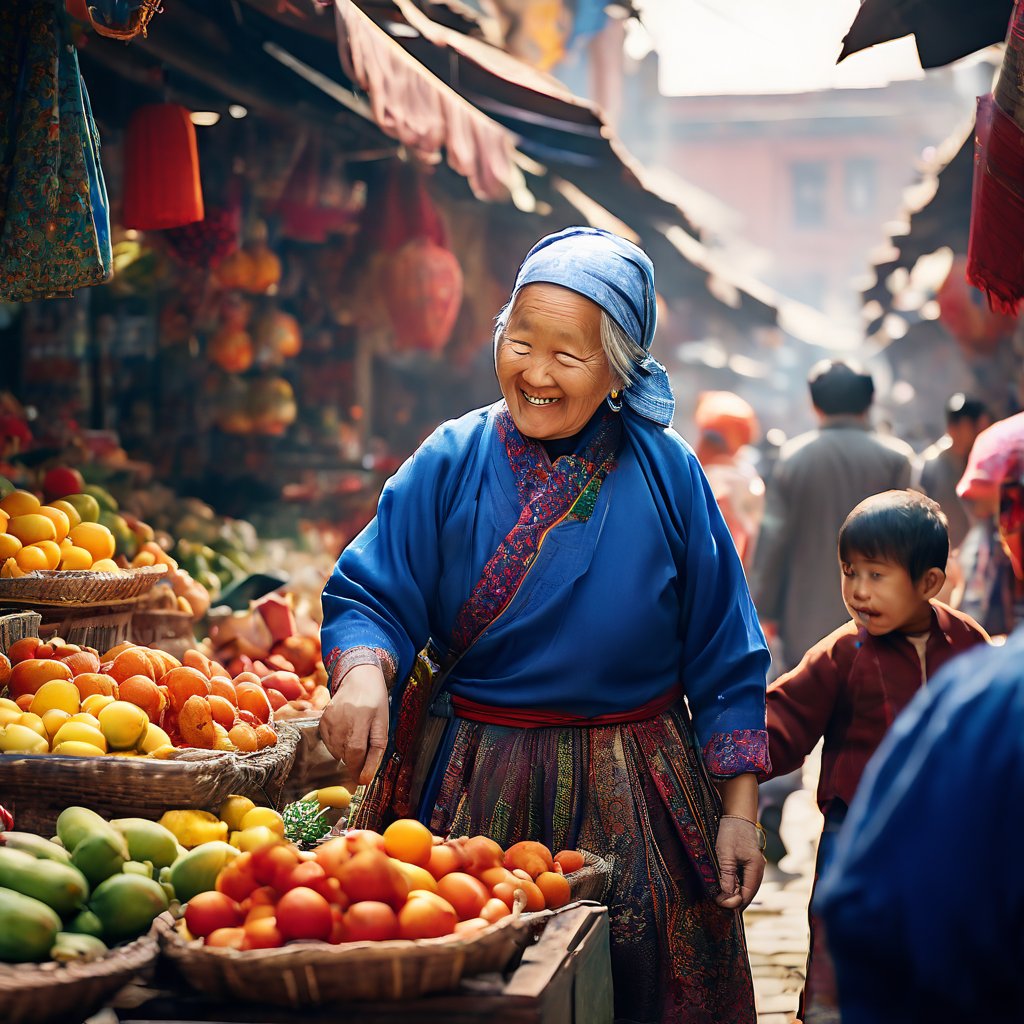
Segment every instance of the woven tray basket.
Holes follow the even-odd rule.
[[[80,571],[37,570],[17,579],[0,579],[0,604],[37,607],[51,605],[110,605],[134,600],[147,591],[167,573],[167,567],[162,565],[134,568],[124,573]]]
[[[503,970],[516,952],[531,943],[535,924],[528,918],[508,916],[471,937],[348,943],[337,947],[323,942],[299,942],[279,948],[242,952],[230,949],[204,946],[201,940],[186,941],[167,921],[159,926],[160,949],[193,987],[209,995],[253,1000],[293,1008],[345,1001],[410,999],[429,993],[455,991],[462,977]]]
[[[72,805],[85,806],[108,818],[141,817],[157,821],[167,809],[202,809],[216,811],[223,799],[232,794],[246,795],[258,803],[280,808],[283,787],[292,763],[299,732],[287,723],[279,724],[277,745],[249,754],[188,749],[172,760],[104,756],[91,758],[38,755],[0,754],[0,792],[19,829],[47,836],[54,835],[56,819],[63,809]]]
[[[158,918],[147,934],[126,945],[115,948],[105,957],[91,963],[60,964],[53,962],[17,965],[0,964],[0,1024],[44,1024],[61,1021],[77,1024],[93,1014],[114,994],[141,972],[151,972],[159,953],[157,934],[162,919]],[[162,924],[168,928],[174,923],[170,914],[164,914]]]

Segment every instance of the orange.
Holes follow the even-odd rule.
[[[50,506],[41,506],[37,513],[50,519],[53,523],[56,531],[56,535],[55,539],[58,544],[65,539],[71,527],[69,518],[64,511]]]
[[[113,699],[117,698],[118,688],[116,681],[108,675],[96,672],[85,672],[74,675],[74,682],[79,691],[83,701],[94,695],[99,695]]]
[[[543,872],[538,875],[535,883],[543,895],[547,909],[555,910],[565,905],[570,901],[570,885],[563,875],[553,872]]]
[[[49,568],[49,558],[46,552],[36,545],[30,545],[18,551],[15,556],[15,562],[23,571],[28,572],[39,570],[45,570]]]
[[[424,867],[429,863],[433,842],[432,833],[419,821],[412,819],[399,819],[388,826],[384,833],[385,852],[392,857],[398,860]]]
[[[0,508],[0,533],[6,532],[7,523],[9,522],[10,516]]]
[[[42,506],[39,500],[33,493],[23,490],[14,490],[0,501],[0,510],[4,511],[9,517],[13,518],[36,512]]]
[[[108,559],[113,557],[115,550],[115,539],[109,529],[101,524],[83,522],[69,531],[68,535],[76,547],[81,547],[90,552],[94,560]]]
[[[118,687],[119,699],[131,703],[144,711],[151,722],[157,722],[162,708],[163,700],[162,694],[152,679],[144,675],[134,675],[121,682]]]
[[[14,557],[22,547],[22,542],[16,537],[8,533],[0,533],[0,561],[6,561],[6,559]]]
[[[33,513],[12,518],[8,523],[7,532],[16,537],[24,544],[32,544],[42,540],[56,540],[56,528],[53,522],[44,515]]]
[[[43,551],[47,558],[47,568],[52,570],[57,568],[61,559],[61,552],[59,546],[53,541],[45,541],[37,541],[33,546],[37,547]]]
[[[133,676],[142,675],[147,677],[155,682],[157,675],[157,668],[154,660],[150,658],[149,653],[144,647],[131,647],[121,652],[115,657],[108,673],[115,681],[120,682]]]
[[[76,508],[69,502],[62,499],[49,503],[49,508],[63,512],[69,521],[69,530],[79,525],[82,521],[81,516]]]
[[[24,695],[34,695],[43,684],[54,679],[71,680],[72,676],[70,669],[63,663],[49,659],[31,659],[19,662],[12,667],[9,684],[10,696],[16,701]]]

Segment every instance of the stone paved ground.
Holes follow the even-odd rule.
[[[804,789],[790,795],[784,807],[781,835],[789,853],[780,863],[778,873],[769,868],[758,894],[743,915],[753,976],[759,1024],[786,1024],[794,1020],[804,976],[808,941],[807,906],[813,880],[814,860],[822,818],[814,800],[820,761],[820,746],[805,764],[803,776]]]

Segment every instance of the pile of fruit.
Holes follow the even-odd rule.
[[[511,914],[517,901],[528,912],[564,906],[570,899],[570,885],[564,874],[583,867],[582,853],[564,850],[554,857],[542,843],[519,842],[506,851],[485,836],[444,842],[416,820],[404,819],[392,823],[383,834],[355,829],[308,852],[281,841],[267,841],[241,853],[221,869],[212,892],[200,893],[189,900],[184,919],[186,937],[202,937],[206,945],[246,950],[278,947],[291,940],[320,940],[335,944],[368,940],[419,939],[471,935]]]
[[[94,757],[103,755],[173,757],[179,748],[190,747],[214,750],[252,752],[276,744],[278,736],[271,722],[272,704],[267,689],[256,675],[230,678],[224,670],[197,651],[186,652],[183,663],[163,652],[125,643],[103,654],[54,638],[46,644],[36,637],[18,640],[10,647],[9,659],[0,654],[0,695],[0,732],[0,752]]]

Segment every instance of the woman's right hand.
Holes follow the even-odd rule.
[[[319,728],[321,737],[331,755],[343,761],[358,784],[368,784],[372,779],[384,754],[388,737],[389,715],[387,688],[381,670],[376,665],[357,665],[346,673],[337,691],[322,714]]]

